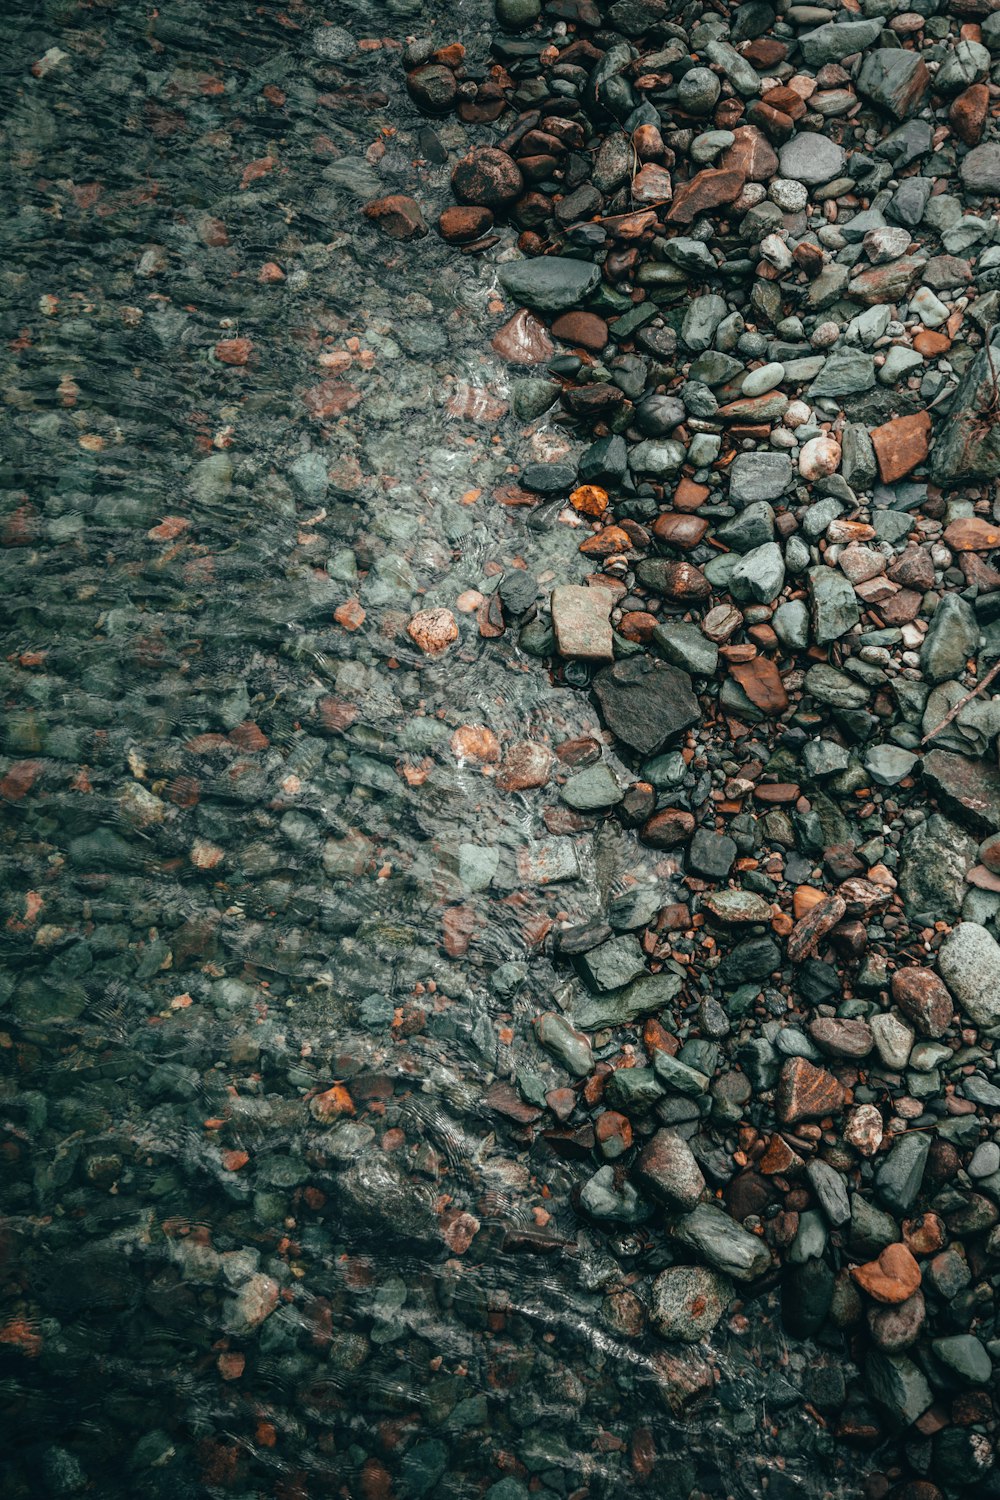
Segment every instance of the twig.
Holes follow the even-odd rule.
[[[961,698],[936,727],[922,738],[919,744],[923,745],[932,739],[952,722],[964,707],[982,693],[1000,673],[1000,660],[999,658],[980,683],[971,691]]]

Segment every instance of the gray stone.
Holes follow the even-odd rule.
[[[975,147],[966,154],[960,164],[959,170],[964,186],[972,192],[985,195],[994,196],[1000,192],[1000,142],[988,142]]]
[[[688,847],[687,862],[693,873],[708,879],[719,880],[727,878],[738,853],[736,841],[727,835],[720,835],[703,828],[697,828]]]
[[[807,1163],[806,1174],[811,1185],[830,1224],[835,1228],[849,1222],[851,1218],[851,1209],[844,1178],[826,1162],[817,1159]]]
[[[990,1028],[1000,1023],[1000,946],[985,928],[974,922],[960,922],[946,939],[938,952],[938,968],[942,978],[960,1006],[978,1027]]]
[[[991,417],[996,390],[994,372],[1000,378],[1000,348],[994,347],[990,352],[982,348],[966,367],[952,401],[948,421],[936,425],[935,440],[931,450],[929,468],[931,479],[939,485],[960,485],[990,480],[1000,475],[1000,424]],[[1000,154],[1000,144],[993,148]]]
[[[764,1242],[738,1225],[724,1211],[703,1203],[673,1226],[673,1235],[683,1244],[697,1253],[717,1269],[739,1281],[751,1281],[770,1267],[770,1254]]]
[[[501,285],[511,298],[529,307],[550,312],[560,312],[579,306],[600,282],[600,267],[589,262],[559,256],[542,256],[533,259],[506,263],[499,267],[497,273]]]
[[[697,1098],[706,1092],[710,1081],[708,1076],[682,1062],[665,1051],[657,1051],[654,1060],[654,1071],[658,1079],[668,1090],[692,1098]]]
[[[899,186],[894,194],[889,206],[889,212],[901,224],[913,229],[922,221],[933,187],[933,180],[923,176],[905,179]]]
[[[536,1036],[541,1046],[565,1066],[574,1077],[586,1077],[593,1069],[593,1057],[591,1045],[587,1037],[575,1030],[563,1016],[553,1012],[542,1015],[535,1020],[534,1027]]]
[[[990,761],[974,759],[958,754],[935,749],[924,757],[923,772],[925,781],[945,809],[981,835],[1000,830],[1000,770]]]
[[[934,1354],[951,1373],[969,1386],[987,1386],[992,1379],[993,1367],[990,1356],[982,1342],[974,1335],[966,1333],[936,1339],[931,1343]]]
[[[808,571],[812,628],[815,641],[821,645],[840,638],[860,622],[860,612],[854,588],[846,577],[833,568],[818,565]]]
[[[915,108],[924,91],[928,77],[926,68],[919,54],[898,48],[879,48],[868,54],[863,63],[856,84],[858,92],[871,103],[902,120]]]
[[[879,785],[889,787],[897,785],[906,777],[911,774],[918,762],[919,756],[913,752],[891,744],[884,744],[869,748],[865,754],[863,762],[872,779]]]
[[[692,690],[690,677],[676,667],[656,663],[648,656],[629,658],[601,670],[594,678],[593,688],[605,723],[624,744],[644,755],[654,755],[672,738],[700,719],[701,711]]]
[[[733,598],[742,603],[771,603],[778,597],[784,584],[785,571],[781,550],[777,543],[771,542],[754,549],[743,556],[730,575],[729,585]]]
[[[733,551],[745,553],[773,540],[775,515],[773,508],[766,500],[757,500],[750,503],[737,515],[716,528],[714,534],[717,540]]]
[[[581,975],[592,990],[604,991],[621,989],[645,971],[644,959],[637,938],[623,935],[613,938],[582,954],[577,955],[575,962]]]
[[[710,677],[714,675],[718,662],[718,646],[704,635],[698,626],[680,621],[668,621],[657,625],[653,630],[652,646],[667,662],[696,676]]]
[[[873,1350],[865,1360],[865,1379],[869,1393],[874,1401],[885,1410],[896,1423],[902,1426],[909,1426],[921,1416],[933,1402],[933,1395],[926,1379],[916,1364],[903,1354],[892,1355]]]
[[[572,1003],[572,1019],[575,1026],[584,1031],[596,1031],[611,1026],[623,1026],[669,1006],[683,987],[681,977],[667,968],[656,975],[643,974],[624,987],[597,995],[579,994]]]
[[[698,116],[707,115],[714,107],[719,97],[721,86],[718,76],[709,69],[696,67],[688,70],[680,80],[677,91],[679,104],[686,113]]]
[[[674,1209],[689,1211],[696,1206],[705,1190],[705,1179],[688,1144],[681,1136],[670,1130],[659,1130],[644,1147],[637,1162],[637,1176],[644,1191]]]
[[[965,673],[967,659],[977,653],[979,642],[979,627],[971,605],[957,593],[946,593],[940,600],[934,612],[920,651],[921,670],[926,680],[938,683],[958,678]]]
[[[855,491],[867,489],[874,484],[878,473],[873,446],[867,429],[859,423],[853,423],[846,426],[842,435],[842,449],[841,472],[846,482]]]
[[[673,1266],[663,1271],[653,1283],[650,1318],[653,1328],[664,1339],[692,1343],[707,1337],[719,1323],[733,1294],[731,1283],[726,1278],[707,1268],[696,1266]]]
[[[926,915],[927,920],[953,920],[960,910],[965,890],[965,875],[976,861],[976,843],[960,827],[936,812],[904,835],[901,851],[899,888],[907,916],[913,921]],[[928,780],[928,763],[943,752],[933,752],[924,758],[924,777]],[[948,757],[960,761],[962,757]]]
[[[898,1214],[907,1214],[914,1207],[919,1193],[931,1141],[930,1135],[924,1132],[913,1131],[900,1135],[876,1172],[876,1189],[879,1199],[892,1211]]]
[[[872,388],[876,384],[874,356],[857,350],[841,350],[829,356],[820,374],[808,389],[810,398],[827,397],[841,397],[860,393]]]
[[[822,703],[841,709],[856,709],[866,707],[869,697],[869,691],[864,685],[840,670],[825,663],[816,663],[806,671],[805,686],[808,693]]]
[[[645,1221],[652,1211],[651,1206],[642,1200],[634,1187],[627,1181],[619,1181],[614,1167],[609,1164],[599,1169],[580,1190],[580,1203],[585,1212],[597,1220],[634,1224]]]
[[[730,497],[734,503],[743,504],[756,501],[770,501],[779,498],[790,487],[793,476],[792,463],[789,455],[774,453],[747,453],[738,455],[730,469]]]
[[[717,294],[711,293],[693,299],[688,303],[681,328],[681,339],[689,349],[697,353],[709,350],[718,327],[727,312],[724,298]]]
[[[830,181],[841,173],[846,159],[844,149],[825,136],[805,131],[795,135],[781,146],[779,153],[780,172],[783,177],[810,185],[819,185]]]
[[[805,600],[790,600],[779,605],[772,616],[771,623],[782,644],[789,649],[805,650],[809,643],[809,615]],[[786,565],[788,560],[786,547]]]
[[[871,19],[824,25],[799,36],[798,43],[805,61],[809,67],[818,68],[829,62],[839,62],[841,59],[869,48],[881,35],[884,24],[880,16]]]
[[[560,790],[560,796],[567,805],[579,811],[590,811],[614,806],[623,799],[624,793],[610,767],[602,762],[572,775]]]

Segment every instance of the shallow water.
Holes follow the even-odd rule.
[[[413,31],[465,42],[473,65],[487,56],[489,6],[468,0],[439,15],[426,6],[86,5],[63,2],[4,6],[3,280],[3,908],[2,1047],[3,1206],[0,1400],[10,1435],[0,1460],[5,1495],[473,1496],[576,1495],[857,1494],[851,1462],[802,1404],[803,1373],[828,1353],[786,1345],[767,1295],[730,1321],[711,1349],[665,1346],[640,1327],[649,1276],[669,1260],[654,1231],[585,1229],[569,1199],[594,1162],[555,1155],[534,1123],[557,1071],[531,1040],[530,1021],[558,992],[549,929],[600,913],[609,893],[651,883],[670,901],[670,868],[616,827],[546,827],[538,792],[501,792],[489,739],[558,742],[599,730],[589,697],[519,647],[516,629],[485,636],[455,601],[525,567],[545,585],[579,577],[578,537],[553,506],[504,506],[513,464],[558,455],[568,440],[553,427],[528,434],[506,413],[506,374],[488,346],[498,324],[491,259],[463,258],[431,236],[406,246],[379,237],[359,210],[375,193],[404,190],[442,207],[450,168],[402,91],[398,39]],[[405,631],[412,611],[456,608],[461,638],[440,661],[423,656]],[[452,119],[433,126],[444,157],[474,137]]]

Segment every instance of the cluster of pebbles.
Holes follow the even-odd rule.
[[[503,600],[524,649],[591,696],[607,733],[547,750],[527,742],[507,748],[498,773],[513,789],[558,785],[549,831],[564,836],[613,818],[661,855],[658,884],[625,886],[586,922],[552,926],[565,981],[554,999],[538,995],[533,1036],[562,1072],[540,1094],[494,1091],[499,1112],[540,1125],[553,1152],[594,1164],[579,1180],[575,1207],[585,1223],[671,1241],[678,1257],[650,1287],[650,1324],[665,1340],[700,1341],[753,1289],[779,1279],[787,1333],[844,1341],[860,1369],[827,1416],[841,1440],[870,1444],[885,1430],[905,1434],[907,1499],[1000,1492],[994,1452],[1000,1250],[1000,943],[1000,698],[989,691],[1000,652],[1000,504],[1000,346],[991,343],[1000,315],[1000,17],[987,0],[682,6],[658,0],[497,0],[492,66],[467,77],[461,47],[412,41],[404,55],[409,93],[423,110],[495,127],[454,166],[438,234],[472,254],[519,237],[496,267],[508,314],[493,347],[511,366],[514,413],[577,440],[580,456],[524,465],[513,498],[580,532],[580,572],[541,586],[509,574]],[[368,206],[386,232],[404,239],[428,232],[416,202],[398,195]]]

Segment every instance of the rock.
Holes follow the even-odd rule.
[[[992,1379],[993,1367],[991,1358],[982,1342],[971,1333],[953,1335],[933,1340],[931,1347],[935,1355],[951,1374],[967,1385],[976,1386],[987,1386]]]
[[[728,167],[704,169],[675,190],[672,203],[665,216],[669,223],[687,225],[704,213],[708,213],[737,198],[744,185],[745,178],[742,171]]]
[[[921,1370],[905,1355],[891,1355],[875,1351],[868,1354],[865,1361],[865,1380],[871,1398],[899,1425],[908,1426],[916,1421],[933,1402],[932,1392]]]
[[[1000,350],[993,348],[992,355],[984,349],[979,351],[966,367],[952,401],[948,421],[939,425],[931,452],[929,469],[931,480],[944,486],[961,485],[991,480],[1000,475],[1000,425],[992,419],[996,390],[994,370],[1000,375]]]
[[[924,1036],[940,1038],[953,1021],[953,1008],[950,994],[941,979],[929,969],[912,967],[897,969],[892,979],[892,995],[903,1014],[909,1018]]]
[[[611,807],[622,801],[624,793],[610,767],[602,763],[583,770],[571,777],[561,789],[560,796],[567,805],[579,811],[593,811]]]
[[[981,835],[1000,830],[1000,771],[995,765],[942,750],[933,750],[924,756],[922,769],[925,782],[943,807]],[[967,864],[961,866],[963,879]],[[951,839],[952,847],[957,840]],[[954,852],[950,858],[955,862]]]
[[[492,228],[494,220],[491,210],[481,206],[452,206],[444,210],[440,215],[438,221],[438,232],[448,243],[465,243],[479,238]]]
[[[809,387],[809,398],[828,397],[840,397],[856,394],[872,388],[875,384],[875,369],[873,356],[857,351],[845,350],[836,352],[828,357],[823,369]]]
[[[614,1166],[609,1164],[600,1168],[580,1190],[580,1203],[583,1210],[595,1220],[633,1224],[642,1223],[650,1216],[651,1207],[644,1202],[631,1184],[620,1180]]]
[[[958,594],[950,593],[942,597],[935,610],[920,652],[920,666],[925,678],[932,683],[948,681],[964,676],[967,660],[975,655],[979,644],[979,627],[970,604]]]
[[[964,186],[972,192],[995,197],[1000,191],[1000,143],[990,142],[975,147],[964,156],[958,166]]]
[[[869,1055],[874,1044],[873,1034],[867,1022],[830,1017],[818,1017],[809,1023],[808,1032],[821,1051],[834,1058],[851,1058],[860,1059]]]
[[[802,1057],[792,1057],[783,1064],[778,1087],[777,1106],[779,1117],[784,1124],[791,1125],[803,1120],[818,1119],[837,1114],[844,1105],[845,1089],[831,1073],[810,1063]]]
[[[626,986],[639,975],[645,973],[645,964],[641,950],[635,937],[630,935],[615,937],[577,956],[576,965],[588,986],[595,991],[617,990]]]
[[[602,669],[595,677],[593,686],[603,720],[624,744],[646,756],[655,754],[669,741],[700,718],[700,709],[692,690],[690,677],[675,667],[655,664],[649,657],[633,657]]]
[[[835,1228],[850,1222],[851,1210],[844,1179],[827,1163],[821,1160],[814,1160],[807,1165],[806,1174],[812,1188],[828,1221]]]
[[[654,626],[650,643],[665,661],[695,676],[713,677],[717,668],[719,652],[717,646],[705,636],[697,626],[678,621],[670,621]]]
[[[693,1209],[700,1199],[705,1189],[705,1180],[687,1142],[670,1130],[659,1130],[645,1146],[639,1156],[636,1169],[641,1186],[648,1194],[671,1207],[687,1211]]]
[[[826,63],[837,62],[853,53],[866,51],[880,36],[883,28],[883,22],[880,16],[872,19],[851,21],[840,24],[824,25],[798,36],[798,44],[804,60],[809,67],[821,68]]]
[[[876,1173],[876,1190],[880,1199],[889,1209],[898,1214],[908,1214],[917,1200],[931,1143],[928,1135],[915,1131],[906,1133],[898,1138]]]
[[[842,172],[846,158],[843,148],[825,136],[809,132],[800,132],[780,147],[779,154],[779,164],[782,177],[811,186],[822,184],[830,181]]]
[[[762,501],[770,501],[780,498],[791,485],[793,474],[791,459],[786,454],[754,453],[737,455],[729,471],[730,485],[730,497],[734,503],[743,504]]]
[[[855,1281],[870,1297],[883,1304],[900,1304],[912,1297],[919,1289],[921,1281],[920,1267],[910,1251],[903,1244],[891,1244],[879,1255],[878,1259],[865,1265],[850,1268]]]
[[[656,1332],[665,1339],[691,1343],[707,1337],[720,1321],[732,1296],[732,1287],[726,1278],[707,1268],[696,1266],[674,1266],[662,1271],[652,1285],[651,1322]]]
[[[963,1010],[978,1027],[990,1028],[1000,1023],[1000,946],[985,928],[974,922],[961,922],[945,940],[938,953],[938,967],[945,984]]]
[[[880,786],[889,787],[896,786],[913,772],[920,758],[913,752],[891,745],[877,745],[866,750],[863,759],[864,766],[875,783]]]
[[[675,999],[680,990],[682,981],[679,976],[668,970],[656,975],[644,974],[629,984],[619,989],[592,996],[582,995],[574,1000],[572,1008],[572,1020],[580,1030],[595,1031],[611,1026],[624,1026],[667,1006]]]
[[[857,78],[857,89],[863,98],[901,120],[913,112],[926,90],[930,81],[928,71],[918,53],[900,49],[878,48],[866,56]]]
[[[407,623],[407,632],[425,655],[434,656],[442,654],[452,642],[458,639],[459,633],[457,624],[451,611],[441,608],[417,612]]]
[[[609,661],[613,659],[613,634],[610,622],[611,596],[605,589],[574,585],[558,585],[552,592],[551,601],[552,622],[559,654],[567,658],[594,661]]]
[[[575,1030],[564,1017],[556,1013],[549,1013],[536,1018],[534,1026],[536,1036],[540,1044],[568,1069],[574,1077],[586,1077],[593,1069],[593,1057],[590,1043],[586,1036]]]
[[[912,1347],[918,1339],[926,1321],[926,1306],[922,1293],[918,1290],[907,1301],[894,1305],[875,1304],[867,1309],[867,1319],[872,1338],[879,1349],[888,1354],[898,1354]]]
[[[770,1254],[763,1240],[741,1228],[723,1211],[711,1205],[702,1204],[674,1224],[672,1234],[681,1243],[694,1251],[718,1270],[738,1281],[750,1281],[763,1274],[770,1266]]]
[[[772,542],[754,549],[743,556],[730,574],[729,585],[733,598],[740,602],[768,604],[776,599],[784,585],[785,573],[782,553],[777,543]]]
[[[408,241],[425,236],[428,231],[418,204],[409,196],[396,194],[372,200],[366,204],[363,210],[366,217],[373,221],[384,234],[395,240]]]
[[[493,210],[505,207],[519,197],[524,188],[524,180],[514,160],[505,153],[490,147],[473,147],[455,166],[451,175],[452,190],[460,203],[485,207]],[[506,286],[502,272],[520,267],[520,262],[501,269],[500,280]],[[531,305],[544,305],[530,303],[529,297],[520,297]],[[529,262],[535,266],[543,262]]]
[[[931,428],[930,414],[923,411],[909,416],[899,417],[872,430],[871,439],[875,452],[881,479],[886,484],[893,484],[924,462],[928,452]]]
[[[560,312],[573,308],[586,299],[600,281],[600,268],[588,262],[553,256],[506,263],[498,267],[497,276],[504,290],[518,302],[543,311]]]
[[[840,638],[860,621],[860,612],[855,591],[846,577],[828,566],[809,568],[810,611],[813,634],[817,643],[821,645]]]

